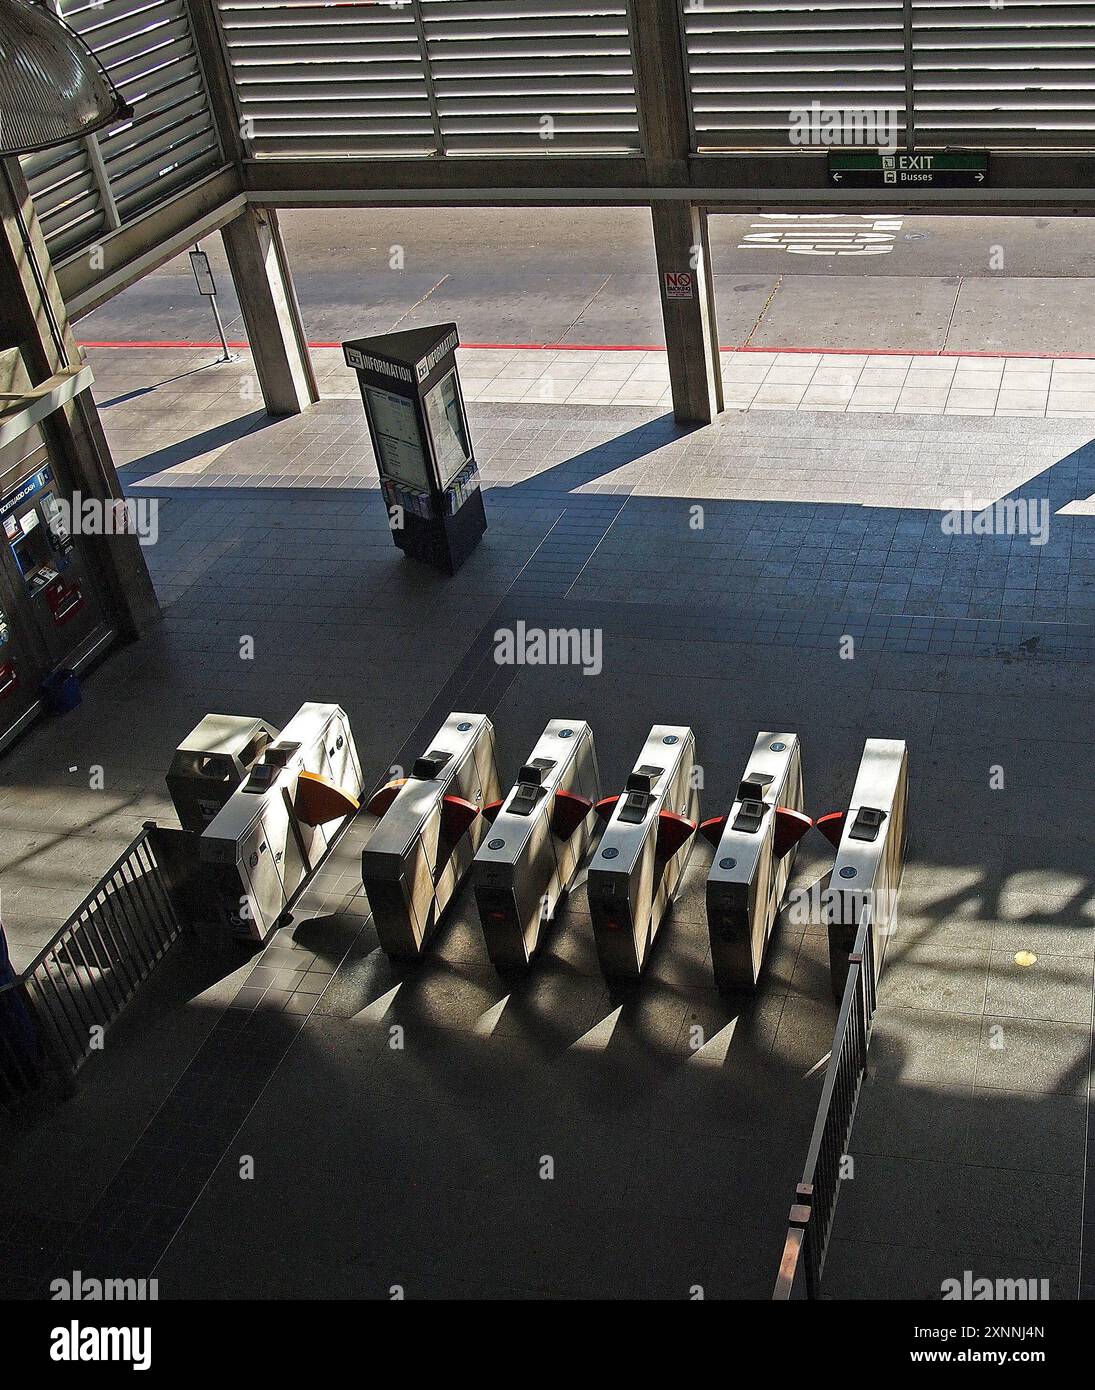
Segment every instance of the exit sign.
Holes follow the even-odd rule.
[[[831,152],[828,157],[828,178],[834,186],[881,188],[979,187],[988,183],[990,157],[985,153],[960,152],[906,153],[896,152],[892,154],[878,153],[848,154]]]

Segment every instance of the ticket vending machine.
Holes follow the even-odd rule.
[[[638,979],[664,917],[679,887],[697,826],[699,798],[695,780],[695,737],[690,727],[653,726],[622,794],[602,799],[596,810],[608,823],[588,871],[587,890],[596,946],[603,973],[609,977]]]
[[[61,666],[79,670],[111,643],[116,633],[109,623],[101,590],[82,536],[72,534],[73,499],[38,427],[33,427],[0,449],[0,747],[17,735],[39,709],[42,681]]]
[[[563,895],[570,889],[598,827],[594,810],[600,794],[592,730],[584,721],[556,720],[549,722],[506,798],[483,809],[490,829],[481,842],[473,864],[475,895],[489,955],[496,968],[523,967],[532,959]]]
[[[486,528],[486,519],[455,357],[459,341],[456,324],[450,323],[344,342],[345,362],[356,371],[395,545],[408,555],[453,575],[478,543]]]
[[[706,904],[714,975],[719,991],[754,991],[801,837],[811,828],[812,820],[805,814],[799,740],[793,733],[759,733],[729,814],[702,822],[700,833],[716,848],[706,886]]]

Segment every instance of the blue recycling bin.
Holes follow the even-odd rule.
[[[41,691],[44,702],[51,711],[57,713],[67,712],[79,706],[82,701],[82,691],[78,677],[70,668],[60,668],[47,677],[42,683]]]

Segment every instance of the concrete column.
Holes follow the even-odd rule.
[[[688,423],[710,423],[722,408],[722,382],[715,330],[705,213],[684,200],[654,200],[651,211],[675,419]]]
[[[266,408],[273,415],[299,414],[320,398],[275,210],[250,208],[222,228],[221,232]]]
[[[715,337],[705,213],[684,200],[654,198],[651,207],[675,418],[682,422],[709,423],[722,407],[721,373]],[[661,0],[631,0],[630,10],[641,137],[650,188],[687,188],[691,182],[689,104],[679,5]]]
[[[62,370],[82,365],[83,355],[76,342],[30,195],[18,159],[0,161],[0,338],[0,345],[20,348],[32,382],[41,383]],[[91,391],[85,391],[49,416],[42,426],[47,442],[63,456],[75,487],[88,497],[119,500],[124,496]],[[124,637],[139,638],[160,619],[160,610],[137,535],[87,536],[85,543],[107,590],[108,618]]]

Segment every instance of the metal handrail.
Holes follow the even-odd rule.
[[[0,986],[0,1104],[20,1099],[39,1087],[50,1069],[68,1086],[107,1028],[113,1023],[184,929],[154,845],[155,821],[148,823],[20,976]]]
[[[789,1224],[773,1296],[775,1301],[817,1297],[840,1190],[842,1163],[850,1137],[865,1069],[876,1002],[876,960],[869,911],[865,909],[858,928],[834,1033],[834,1038],[802,1175],[789,1216]]]

